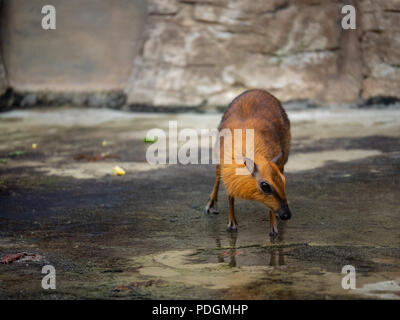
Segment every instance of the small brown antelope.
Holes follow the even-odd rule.
[[[242,145],[245,146],[246,136],[246,129],[254,129],[254,144],[253,148],[254,160],[243,156],[243,146],[239,152],[241,156],[240,163],[235,162],[238,158],[234,156],[236,147],[226,148],[224,143],[220,143],[219,151],[220,161],[216,168],[216,176],[214,186],[205,210],[209,212],[218,213],[217,206],[217,201],[220,179],[222,178],[227,191],[229,202],[229,216],[228,231],[237,229],[237,223],[234,212],[234,197],[258,201],[266,205],[270,210],[270,236],[275,238],[278,232],[276,214],[283,220],[291,219],[291,213],[288,206],[285,191],[285,178],[283,174],[284,166],[288,159],[291,137],[289,120],[285,111],[278,100],[266,91],[257,89],[244,92],[234,99],[223,116],[218,129],[220,133],[225,129],[229,129],[234,138],[233,130],[242,128]],[[247,168],[246,174],[237,174],[236,168]]]

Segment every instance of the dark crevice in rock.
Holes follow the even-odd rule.
[[[400,9],[384,9],[383,12],[392,13],[400,13]]]
[[[172,13],[167,13],[153,12],[149,13],[149,16],[152,17],[160,17],[158,16],[165,17],[171,17],[176,16],[179,12],[180,11]]]
[[[190,112],[195,113],[204,113],[203,105],[199,106],[178,106],[180,105],[174,106],[157,106],[146,104],[135,103],[127,105],[122,108],[126,111],[139,112],[145,112],[168,113],[186,113]]]
[[[224,112],[227,106],[225,105],[219,105],[212,108],[208,108],[206,99],[201,105],[185,106],[181,105],[169,106],[155,106],[150,104],[140,103],[133,103],[127,104],[125,94],[121,92],[83,93],[36,93],[28,92],[24,93],[16,92],[9,88],[4,95],[0,95],[0,112],[16,109],[24,109],[42,107],[73,106],[81,106],[95,108],[107,108],[135,112],[177,113],[187,113]],[[385,96],[378,96],[364,100],[360,100],[355,104],[350,105],[357,108],[395,108],[400,107],[400,99],[395,97]],[[287,110],[299,110],[323,108],[329,106],[309,99],[295,99],[282,102]],[[243,86],[239,81],[233,85],[238,87]]]
[[[365,33],[369,32],[373,33],[382,34],[384,33],[384,30],[382,29],[368,29],[364,31],[366,32]]]
[[[118,91],[102,92],[65,93],[43,92],[17,92],[9,88],[4,94],[0,96],[0,112],[18,108],[18,109],[25,108],[39,107],[58,106],[84,106],[86,107],[120,109],[126,104],[126,95],[122,92]]]
[[[371,107],[375,107],[373,108],[380,107],[386,107],[395,106],[400,107],[400,98],[388,96],[376,96],[378,97],[373,97],[368,99],[363,103],[358,106],[360,108],[367,107],[365,108]]]
[[[190,0],[180,0],[179,2],[183,4],[191,5],[195,5],[196,3],[196,1]]]
[[[286,2],[279,5],[275,8],[272,10],[265,12],[263,13],[276,13],[278,12],[286,9],[289,8],[289,3],[290,5],[289,1],[286,1]]]

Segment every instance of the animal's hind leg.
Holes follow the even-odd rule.
[[[236,230],[238,225],[235,217],[234,208],[234,197],[230,196],[228,197],[229,201],[229,220],[227,229],[230,230]]]
[[[206,214],[211,213],[218,214],[217,203],[218,193],[221,176],[220,173],[220,165],[217,165],[216,168],[216,176],[213,189],[209,197],[209,200],[206,206],[205,211]]]

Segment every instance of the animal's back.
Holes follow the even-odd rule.
[[[281,151],[282,155],[281,168],[287,162],[290,146],[290,123],[286,113],[278,99],[266,91],[258,89],[246,91],[234,99],[223,116],[218,129],[255,129],[255,146],[261,146],[266,157],[271,158]]]

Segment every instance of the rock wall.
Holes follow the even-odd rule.
[[[319,103],[350,102],[377,97],[400,98],[400,0],[147,0],[89,0],[82,3],[78,0],[53,0],[57,13],[57,30],[45,31],[40,28],[40,7],[48,2],[44,0],[0,0],[1,13],[0,90],[0,103],[9,108],[17,105],[54,104],[67,103],[120,108],[124,105],[149,110],[165,107],[174,107],[225,106],[239,93],[250,88],[265,88],[284,101],[304,99]],[[357,30],[342,30],[340,8],[345,4],[352,4],[357,10]],[[1,97],[8,85],[13,89]]]
[[[2,50],[1,41],[0,43],[0,97],[6,90],[8,85],[7,82],[5,70],[3,62],[2,54]],[[1,14],[2,6],[2,0],[0,0],[0,12]],[[0,23],[1,25],[1,20]]]
[[[400,97],[400,0],[389,0],[381,1],[365,0],[360,2],[361,15],[363,20],[363,31],[361,39],[364,63],[364,77],[362,89],[362,98],[369,98],[379,96],[383,96]]]
[[[8,85],[7,82],[4,66],[2,62],[1,51],[0,53],[0,97],[6,90]]]
[[[349,1],[297,0],[213,0],[149,0],[149,18],[142,56],[136,60],[131,80],[127,88],[128,102],[165,106],[226,105],[239,93],[248,88],[265,88],[284,101],[302,99],[308,99],[319,102],[353,102],[360,98],[369,98],[378,95],[400,97],[399,55],[400,41],[400,19],[399,0],[374,1],[370,0]],[[357,30],[342,30],[340,8],[345,4],[355,5],[357,12]]]
[[[1,18],[2,22],[2,30],[1,34],[3,58],[7,71],[9,85],[17,92],[35,92],[39,91],[54,92],[78,92],[87,91],[91,92],[124,90],[132,69],[134,59],[138,52],[147,14],[147,6],[144,0],[116,0],[112,1],[100,0],[55,0],[49,1],[56,8],[56,30],[44,30],[41,25],[42,19],[41,8],[49,2],[45,0],[4,0]]]

